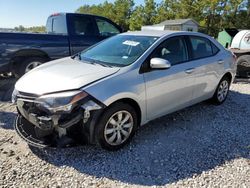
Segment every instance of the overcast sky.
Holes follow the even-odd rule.
[[[60,12],[73,12],[82,5],[87,4],[99,4],[105,1],[91,0],[0,0],[0,28],[12,28],[16,26],[22,25],[26,27],[35,26],[45,25],[47,17],[53,13]],[[142,4],[145,0],[135,0],[136,4]],[[109,2],[114,2],[114,0],[109,0]],[[160,2],[160,0],[156,0],[156,2]]]

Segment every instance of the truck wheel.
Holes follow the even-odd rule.
[[[237,76],[239,77],[246,78],[250,77],[250,55],[242,55],[244,56],[240,56],[237,61]]]
[[[134,109],[129,105],[125,103],[116,103],[107,109],[102,116],[97,126],[96,133],[96,137],[99,144],[103,149],[110,150],[117,150],[121,148],[129,142],[133,136],[137,127],[137,115]]]
[[[14,70],[14,73],[15,77],[19,78],[25,74],[26,73],[38,66],[45,62],[46,62],[45,58],[37,57],[33,57],[25,59],[22,63],[18,64],[16,64],[16,66]]]

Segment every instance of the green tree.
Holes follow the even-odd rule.
[[[22,32],[29,32],[40,33],[44,33],[46,31],[46,27],[44,26],[36,26],[25,28],[25,27],[21,25],[19,26],[14,28],[15,31]]]
[[[151,25],[155,23],[157,11],[156,13],[156,4],[154,0],[145,0],[144,12],[145,18],[145,24],[147,25]]]
[[[156,23],[156,17],[157,13],[156,6],[157,6],[154,0],[145,0],[145,5],[143,6],[141,5],[136,7],[131,16],[129,20],[129,29],[132,30],[140,30],[142,25],[151,25]]]
[[[77,12],[84,13],[89,13],[104,16],[109,18],[125,29],[138,30],[144,25],[149,25],[156,24],[169,19],[192,18],[198,22],[204,32],[216,37],[220,30],[227,27],[246,28],[250,28],[250,0],[165,0],[158,4],[153,0],[145,0],[143,5],[134,6],[134,0],[115,0],[114,4],[106,1],[102,4],[89,6],[90,5],[85,5],[76,10]]]
[[[116,0],[114,3],[114,12],[115,16],[114,21],[119,25],[125,30],[128,30],[129,28],[129,19],[131,16],[133,10],[134,2],[133,0]]]
[[[16,31],[23,32],[25,31],[25,27],[21,25],[19,25],[19,26],[14,28]]]
[[[133,31],[134,30],[140,30],[142,25],[145,25],[145,21],[146,23],[145,18],[144,7],[142,6],[137,6],[133,12],[129,20],[129,29]]]
[[[174,12],[173,5],[175,2],[171,0],[165,0],[165,1],[159,4],[156,11],[157,11],[155,18],[155,23],[157,24],[166,20],[173,19],[177,18],[176,17],[176,13]]]

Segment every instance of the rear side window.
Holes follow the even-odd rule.
[[[152,58],[156,58],[154,57],[165,59],[169,61],[172,65],[178,64],[184,62],[188,60],[188,56],[186,44],[185,43],[183,37],[175,37],[168,39],[164,42],[158,47],[156,49],[153,53],[151,57]]]
[[[219,52],[219,48],[214,44],[211,42],[212,49],[213,53],[213,55],[217,54]]]
[[[95,29],[95,24],[92,19],[93,18],[82,16],[76,16],[72,18],[73,28],[73,34],[76,35],[88,36],[92,36],[96,34]]]
[[[112,36],[120,33],[120,31],[112,24],[105,20],[98,18],[96,18],[96,22],[98,27],[99,33],[102,36]]]
[[[52,18],[49,17],[46,24],[46,32],[48,33],[52,33]]]
[[[208,57],[213,55],[213,50],[211,44],[211,42],[207,39],[202,37],[190,36],[190,40],[193,54],[193,59],[196,59]]]
[[[48,33],[55,34],[67,34],[66,17],[64,16],[56,16],[54,17],[50,17],[47,22],[46,27]]]

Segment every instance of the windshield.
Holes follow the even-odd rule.
[[[126,66],[131,64],[141,56],[158,38],[156,37],[148,36],[144,36],[122,35],[118,35],[108,39],[89,49],[85,51],[80,54],[80,59],[82,60],[86,60],[91,62],[91,60],[96,63],[100,63],[105,64],[109,66],[116,66],[121,67]]]

